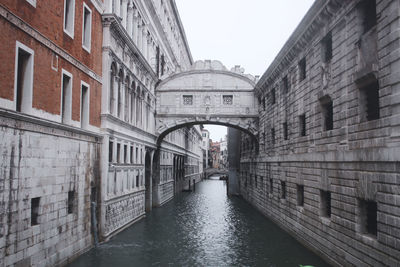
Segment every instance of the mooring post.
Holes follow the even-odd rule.
[[[192,190],[191,189],[191,180],[190,179],[188,180],[189,184],[188,191]]]

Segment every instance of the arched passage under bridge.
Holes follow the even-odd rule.
[[[239,129],[247,133],[257,141],[258,129],[258,102],[254,93],[255,79],[250,75],[243,74],[243,70],[238,67],[236,67],[229,71],[218,61],[207,61],[197,61],[190,70],[172,75],[161,82],[156,89],[157,104],[156,109],[156,129],[158,136],[158,144],[160,144],[163,138],[169,133],[177,129],[198,124],[213,124],[222,125]]]

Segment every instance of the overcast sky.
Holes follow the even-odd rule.
[[[229,69],[236,65],[240,65],[245,68],[245,72],[254,75],[262,75],[273,60],[312,4],[315,0],[188,0],[175,0],[185,31],[194,61],[206,59],[219,60]],[[212,140],[219,141],[226,133],[226,128],[212,125],[204,125],[210,131]]]

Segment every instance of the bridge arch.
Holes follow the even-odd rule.
[[[258,134],[258,101],[254,92],[255,82],[255,78],[250,75],[245,75],[240,67],[236,67],[229,71],[218,61],[213,61],[207,60],[195,62],[192,68],[186,71],[172,75],[159,83],[156,89],[157,104],[156,109],[156,131],[158,135],[158,144],[160,144],[163,138],[169,133],[182,127],[200,124],[213,124],[222,125],[239,129],[247,133],[255,139]]]

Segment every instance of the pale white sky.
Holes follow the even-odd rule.
[[[175,0],[185,31],[191,51],[194,60],[214,59],[219,60],[229,69],[236,65],[240,65],[245,68],[245,72],[254,75],[262,75],[273,60],[315,0]],[[219,127],[215,125],[204,125],[210,132],[212,140],[220,140],[226,133],[226,127]]]

